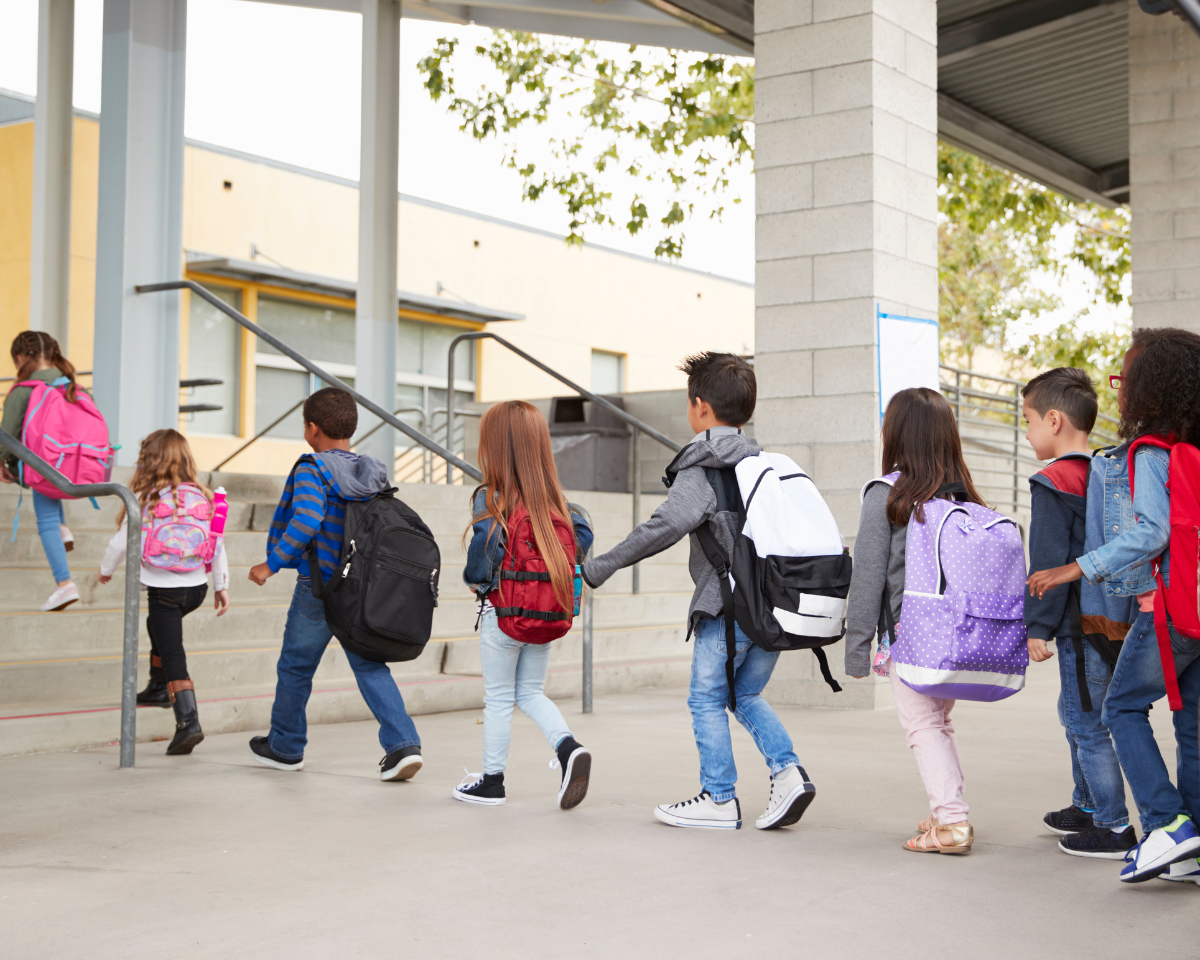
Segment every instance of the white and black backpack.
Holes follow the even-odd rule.
[[[842,689],[832,676],[823,648],[844,637],[846,600],[853,566],[831,512],[810,478],[786,455],[762,452],[727,468],[705,468],[717,498],[718,512],[736,511],[738,518],[732,563],[706,522],[695,531],[704,553],[719,575],[726,624],[727,672],[732,710],[737,708],[734,690],[735,622],[753,643],[769,651],[813,649],[824,679],[836,693]]]

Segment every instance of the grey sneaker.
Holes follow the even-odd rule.
[[[722,803],[715,802],[707,791],[703,791],[694,798],[669,805],[660,805],[654,809],[654,816],[662,822],[672,826],[717,829],[741,829],[740,805],[736,797]]]
[[[764,830],[793,825],[797,823],[815,796],[816,788],[808,779],[803,769],[797,766],[791,766],[772,777],[771,792],[766,810],[756,820],[755,827]]]

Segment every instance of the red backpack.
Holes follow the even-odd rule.
[[[516,640],[533,644],[543,644],[562,637],[570,630],[574,614],[578,613],[581,584],[581,572],[577,560],[577,547],[571,522],[553,516],[554,530],[560,544],[575,572],[573,610],[565,611],[555,597],[547,565],[536,544],[529,512],[524,505],[518,505],[507,520],[505,557],[501,566],[499,585],[490,595],[500,629],[508,636]]]
[[[1164,585],[1161,569],[1155,568],[1158,589],[1154,605],[1155,626],[1170,710],[1177,712],[1182,706],[1168,627],[1168,621],[1180,633],[1192,639],[1200,639],[1200,593],[1198,589],[1198,561],[1200,557],[1200,449],[1193,445],[1158,435],[1145,435],[1133,440],[1128,451],[1130,489],[1133,494],[1135,453],[1141,446],[1152,446],[1167,450],[1170,456],[1167,487],[1170,501],[1170,535],[1171,581],[1169,586]]]

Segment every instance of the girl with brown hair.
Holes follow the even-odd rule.
[[[453,792],[455,799],[494,806],[505,803],[504,773],[511,736],[511,718],[514,704],[538,725],[555,751],[562,776],[557,803],[562,810],[576,805],[586,796],[591,755],[574,739],[558,707],[543,692],[550,651],[549,643],[525,643],[507,636],[498,625],[496,613],[487,598],[498,586],[506,551],[507,525],[514,511],[523,506],[529,513],[536,549],[545,561],[556,601],[565,612],[574,609],[574,574],[554,529],[554,519],[572,523],[579,557],[587,553],[592,541],[592,531],[578,514],[571,512],[559,484],[547,422],[539,410],[523,400],[498,403],[486,412],[480,423],[479,460],[484,482],[473,492],[471,538],[463,577],[481,602],[481,656],[484,686],[484,757],[482,774],[468,774]]]
[[[968,807],[962,796],[964,781],[951,714],[955,701],[927,696],[907,687],[896,675],[888,653],[890,642],[884,603],[890,604],[891,622],[900,622],[905,578],[905,550],[909,523],[924,523],[924,503],[939,496],[952,496],[941,491],[949,485],[961,485],[951,498],[983,505],[963,458],[958,430],[950,405],[940,393],[927,388],[910,388],[896,393],[888,403],[881,430],[883,474],[864,488],[859,528],[854,549],[854,570],[848,599],[845,668],[848,675],[862,679],[872,671],[871,640],[878,634],[880,647],[873,666],[876,674],[889,677],[900,720],[929,797],[931,815],[917,826],[918,834],[905,842],[905,849],[915,852],[967,853],[973,843],[973,830],[968,821]]]
[[[66,555],[74,546],[73,536],[64,521],[63,500],[53,499],[33,489],[32,496],[39,534],[56,583],[55,589],[41,607],[41,611],[60,611],[79,600],[79,591],[71,577]],[[66,397],[69,402],[76,403],[76,369],[63,355],[57,341],[47,333],[28,330],[17,335],[9,349],[16,372],[16,383],[34,380],[52,384],[60,380],[67,381]],[[4,404],[0,428],[14,437],[20,438],[33,388],[26,386],[13,386]],[[0,465],[0,482],[15,483],[18,476],[18,462],[15,456],[7,455]]]
[[[193,567],[189,570],[165,569],[176,564],[156,565],[145,559],[151,555],[144,548],[139,580],[148,597],[147,627],[151,643],[150,682],[137,698],[139,704],[175,708],[176,733],[166,751],[167,755],[187,755],[205,738],[199,722],[193,682],[189,676],[183,641],[182,619],[203,604],[207,591],[205,564],[197,562],[178,564]],[[136,471],[129,485],[142,507],[143,544],[153,529],[153,518],[160,503],[168,503],[175,518],[185,517],[183,504],[214,500],[214,494],[198,481],[198,472],[186,438],[174,429],[162,429],[149,434],[141,443]],[[117,516],[118,530],[110,542],[101,563],[99,581],[106,585],[126,557],[127,519],[123,508]],[[218,618],[229,608],[227,561],[223,541],[218,539],[210,563]]]

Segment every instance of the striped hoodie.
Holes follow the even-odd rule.
[[[330,578],[337,566],[342,542],[347,500],[365,501],[387,487],[386,468],[374,458],[336,449],[301,456],[293,468],[273,517],[267,541],[267,564],[274,573],[285,568],[298,569],[298,579],[308,579],[310,575],[305,554],[309,544],[316,537],[318,561],[325,579]]]

